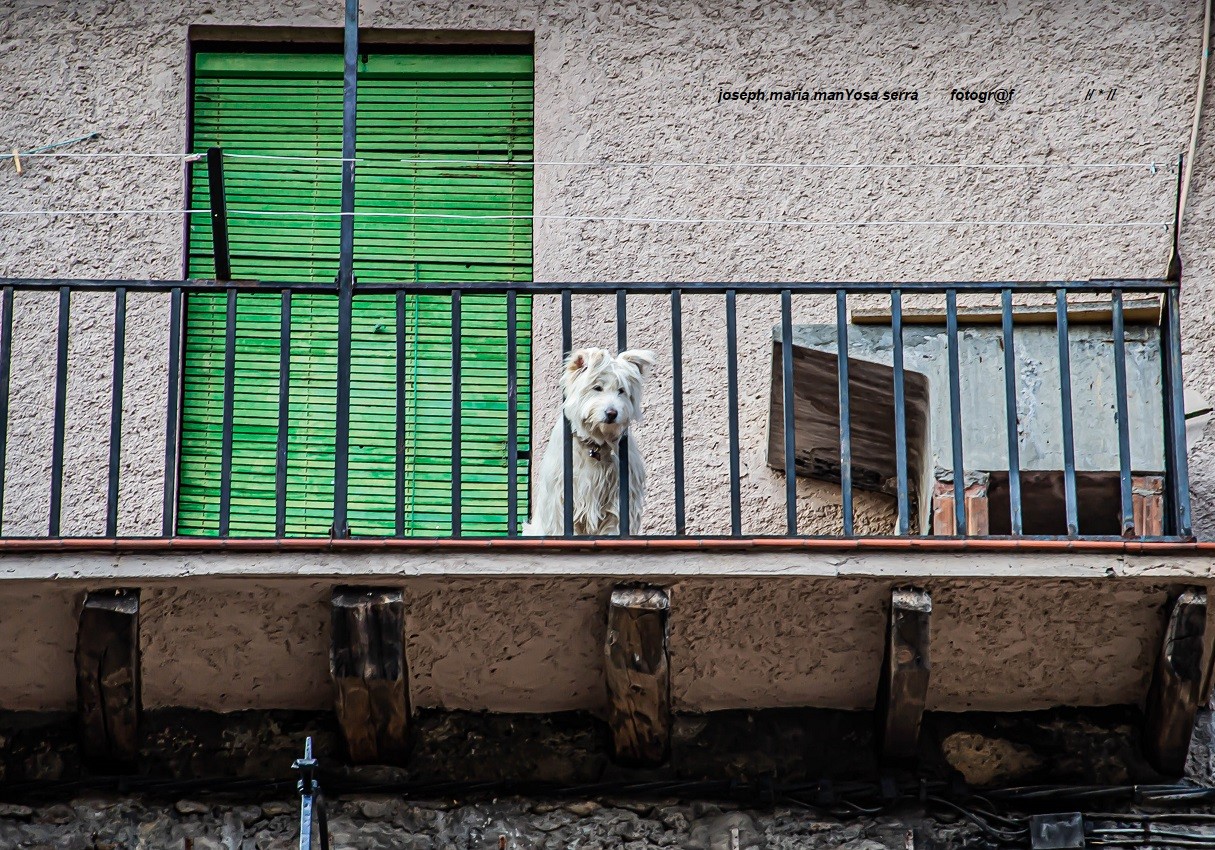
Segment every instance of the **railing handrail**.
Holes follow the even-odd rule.
[[[1093,278],[1072,280],[994,281],[641,281],[626,282],[584,281],[480,281],[420,282],[412,281],[355,283],[354,294],[397,292],[424,294],[450,294],[454,289],[465,293],[503,294],[510,292],[533,294],[559,294],[567,289],[582,294],[613,294],[622,290],[630,294],[668,294],[674,290],[689,294],[721,295],[729,291],[741,294],[778,294],[785,289],[804,294],[832,294],[836,292],[889,294],[893,290],[909,293],[937,294],[952,291],[963,293],[998,293],[1006,288],[1021,293],[1053,293],[1057,291],[1107,293],[1114,289],[1130,292],[1171,292],[1179,289],[1179,282],[1161,278]],[[131,292],[211,292],[222,290],[281,292],[285,290],[337,294],[338,284],[331,282],[189,279],[91,279],[13,278],[0,278],[0,288],[10,287],[21,291],[53,291],[65,288],[75,291],[111,291],[121,288]]]

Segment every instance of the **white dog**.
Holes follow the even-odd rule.
[[[573,500],[573,534],[583,536],[613,535],[620,534],[619,509],[620,472],[618,455],[620,441],[631,425],[640,421],[642,386],[656,362],[652,352],[642,350],[626,351],[615,357],[601,348],[586,348],[569,354],[560,381],[564,399],[534,482],[532,520],[523,527],[524,535],[560,536],[564,534],[564,433],[562,415],[570,422],[572,444]],[[636,439],[627,439],[629,483],[629,534],[639,533],[644,502],[645,469]]]

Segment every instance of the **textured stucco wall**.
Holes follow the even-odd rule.
[[[377,28],[490,29],[535,32],[537,159],[728,162],[1171,162],[1188,141],[1200,40],[1201,2],[775,2],[684,0],[662,3],[363,0],[363,25]],[[545,221],[535,231],[535,277],[542,280],[1057,279],[1161,274],[1169,242],[1164,228],[1080,229],[879,226],[856,228]],[[1162,221],[1170,218],[1174,179],[1168,170],[859,170],[546,167],[537,170],[535,200],[538,214],[781,219]],[[18,2],[0,12],[0,143],[24,148],[98,129],[103,137],[74,151],[180,152],[185,134],[186,29],[191,24],[330,26],[340,23],[340,2]],[[69,217],[0,219],[0,275],[174,277],[180,273],[181,223],[177,216]],[[40,533],[46,526],[54,296],[19,298],[14,347],[14,391],[5,533]],[[103,525],[112,312],[103,298],[80,298],[73,324],[64,532],[97,533]],[[726,529],[727,455],[721,299],[687,298],[685,304],[689,532]],[[167,324],[163,299],[148,299],[131,318],[123,448],[123,532],[153,532],[159,524]],[[184,194],[178,160],[30,160],[24,178],[0,163],[0,209],[177,208]],[[739,298],[740,378],[744,531],[757,534],[783,528],[783,481],[764,464],[769,332],[779,315],[774,299]],[[1205,133],[1199,152],[1182,246],[1187,263],[1184,350],[1188,385],[1215,398],[1215,320],[1210,305],[1215,285],[1215,135]],[[649,530],[671,529],[670,371],[663,364],[651,389],[648,421],[639,431],[651,470]],[[717,103],[721,87],[915,89],[915,103]],[[537,435],[547,435],[559,338],[552,301],[537,303]],[[1207,429],[1193,457],[1192,476],[1199,532],[1215,537],[1215,429]],[[668,350],[666,300],[631,299],[630,344]],[[838,491],[800,481],[802,531],[839,529]],[[586,298],[575,305],[576,343],[612,344],[611,300]],[[889,503],[865,493],[858,500],[858,532],[890,531]],[[1016,87],[1011,105],[952,102],[951,88]],[[795,322],[830,320],[830,303],[799,297]],[[1114,100],[1084,100],[1088,88],[1117,88]]]
[[[930,710],[1037,710],[1058,705],[1136,704],[1146,692],[1173,581],[1148,578],[1022,578],[926,578],[916,581],[933,595]],[[672,702],[677,711],[804,706],[845,709],[873,707],[893,579],[885,576],[790,575],[755,578],[673,575],[650,578],[670,592],[669,638]],[[605,698],[602,665],[607,600],[616,580],[607,576],[534,578],[529,576],[363,578],[404,588],[407,611],[406,648],[414,706],[508,712],[602,711]],[[142,693],[146,708],[187,707],[224,711],[247,709],[326,709],[333,703],[328,671],[330,594],[337,580],[303,576],[294,578],[196,578],[192,580],[127,580],[142,589],[140,622]],[[68,711],[75,705],[74,652],[76,623],[85,592],[99,583],[61,579],[48,582],[0,582],[0,610],[21,610],[21,617],[0,617],[0,706],[10,710]]]

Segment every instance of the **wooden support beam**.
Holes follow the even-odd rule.
[[[1205,589],[1191,587],[1179,595],[1173,604],[1157,658],[1147,699],[1143,740],[1145,753],[1153,767],[1168,776],[1179,776],[1183,773],[1200,700],[1201,683],[1205,667],[1204,653],[1207,600]]]
[[[330,669],[335,688],[336,712],[352,762],[360,764],[403,764],[408,754],[411,711],[408,690],[408,672],[404,646],[405,612],[401,589],[339,587],[334,591],[331,604],[332,634]]]
[[[879,685],[877,711],[882,756],[886,759],[912,758],[916,752],[930,678],[930,625],[932,606],[930,594],[926,590],[910,589],[896,589],[892,593],[884,660]]]
[[[131,588],[88,592],[80,614],[75,655],[77,703],[83,757],[96,769],[113,773],[132,771],[137,765],[139,749],[138,725],[140,702],[139,591]]]
[[[968,477],[973,474],[981,478],[966,485],[964,492],[967,528],[965,534],[969,536],[985,536],[990,534],[990,516],[988,496],[989,486],[989,476],[985,473],[968,473]],[[952,481],[936,480],[934,484],[933,497],[933,534],[939,536],[956,536],[955,495]]]
[[[612,594],[609,607],[605,648],[605,674],[608,702],[608,720],[612,733],[615,755],[622,762],[641,765],[656,765],[664,763],[669,755],[671,730],[670,675],[667,639],[669,600],[666,590],[650,588],[617,588]]]

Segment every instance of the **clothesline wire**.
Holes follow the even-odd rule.
[[[338,218],[349,215],[359,218],[390,218],[472,221],[567,221],[584,223],[609,222],[633,224],[730,225],[817,227],[889,227],[902,226],[925,227],[975,226],[984,227],[1029,227],[1087,229],[1137,228],[1169,227],[1169,222],[1139,220],[1104,222],[963,219],[959,220],[856,220],[824,221],[793,219],[698,218],[545,214],[473,214],[385,211],[358,211],[351,213],[334,212],[228,209],[228,216],[319,218]],[[103,215],[130,216],[210,215],[210,209],[96,209],[79,208],[58,210],[44,209],[0,210],[0,217],[31,216],[80,216]]]

